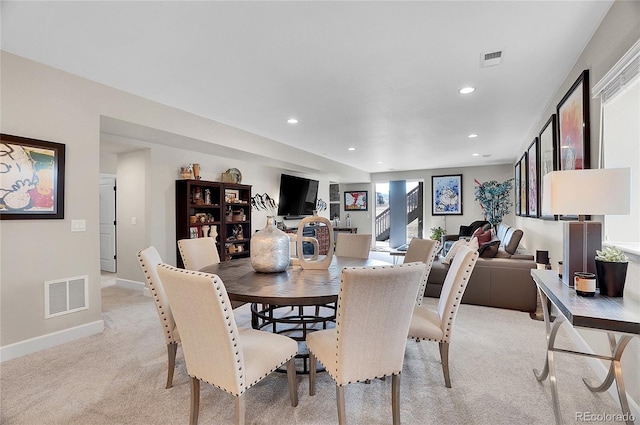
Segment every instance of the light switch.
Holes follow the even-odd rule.
[[[71,223],[71,231],[74,232],[82,232],[86,231],[86,220],[82,219],[78,220],[72,220]]]

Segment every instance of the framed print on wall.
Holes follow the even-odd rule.
[[[516,216],[521,216],[521,204],[520,181],[520,161],[514,165],[514,183],[515,207],[514,207]]]
[[[528,180],[527,185],[527,215],[530,217],[538,217],[539,211],[539,176],[538,147],[538,138],[536,137],[527,149],[527,176]]]
[[[589,100],[589,70],[584,70],[557,106],[559,158],[558,170],[577,170],[590,168],[590,147]],[[568,220],[577,220],[578,216],[566,215],[561,215],[559,219]]]
[[[432,176],[432,215],[463,215],[462,204],[462,174],[454,175]]]
[[[527,216],[528,195],[527,192],[527,153],[525,152],[521,158],[519,163],[520,173],[520,188],[519,186],[520,194],[520,216]]]
[[[344,191],[344,211],[368,211],[368,191]]]
[[[4,134],[0,134],[0,219],[64,219],[64,187],[65,145],[58,143],[27,138]]]
[[[590,144],[589,135],[589,89],[588,70],[585,70],[580,76],[557,106],[558,128],[559,137],[558,142],[560,147],[559,152],[559,170],[573,170],[588,169],[590,161],[589,148]]]
[[[544,187],[542,184],[544,176],[553,171],[557,170],[557,153],[558,149],[557,144],[557,134],[556,115],[552,114],[548,121],[544,125],[542,130],[539,135],[539,175],[538,179],[539,185],[539,206],[541,209],[541,200],[544,199]],[[545,215],[540,211],[539,217],[548,220],[557,220],[557,215]]]

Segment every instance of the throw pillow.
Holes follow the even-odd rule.
[[[481,245],[490,241],[492,237],[492,233],[490,229],[483,232],[480,228],[480,232],[479,232],[475,235],[478,239],[478,243]]]
[[[497,255],[500,243],[500,240],[495,240],[482,244],[479,250],[479,256],[482,258],[493,258]]]
[[[442,259],[442,264],[450,264],[456,253],[461,246],[465,246],[469,243],[464,239],[459,239],[453,243],[443,260]]]

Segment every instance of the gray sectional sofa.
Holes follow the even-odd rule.
[[[502,308],[531,312],[535,312],[537,304],[537,293],[535,284],[531,278],[530,270],[536,267],[533,255],[519,250],[519,244],[523,235],[522,231],[501,223],[496,229],[490,246],[486,244],[485,249],[481,246],[481,257],[477,262],[462,300],[463,303]],[[428,279],[425,295],[431,297],[439,297],[445,277],[449,267],[441,262],[442,258],[438,258],[434,263]]]

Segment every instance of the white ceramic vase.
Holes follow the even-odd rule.
[[[290,240],[288,235],[276,227],[274,217],[269,216],[265,227],[253,235],[250,242],[250,258],[252,267],[258,272],[271,273],[282,272],[288,267],[290,260]]]

